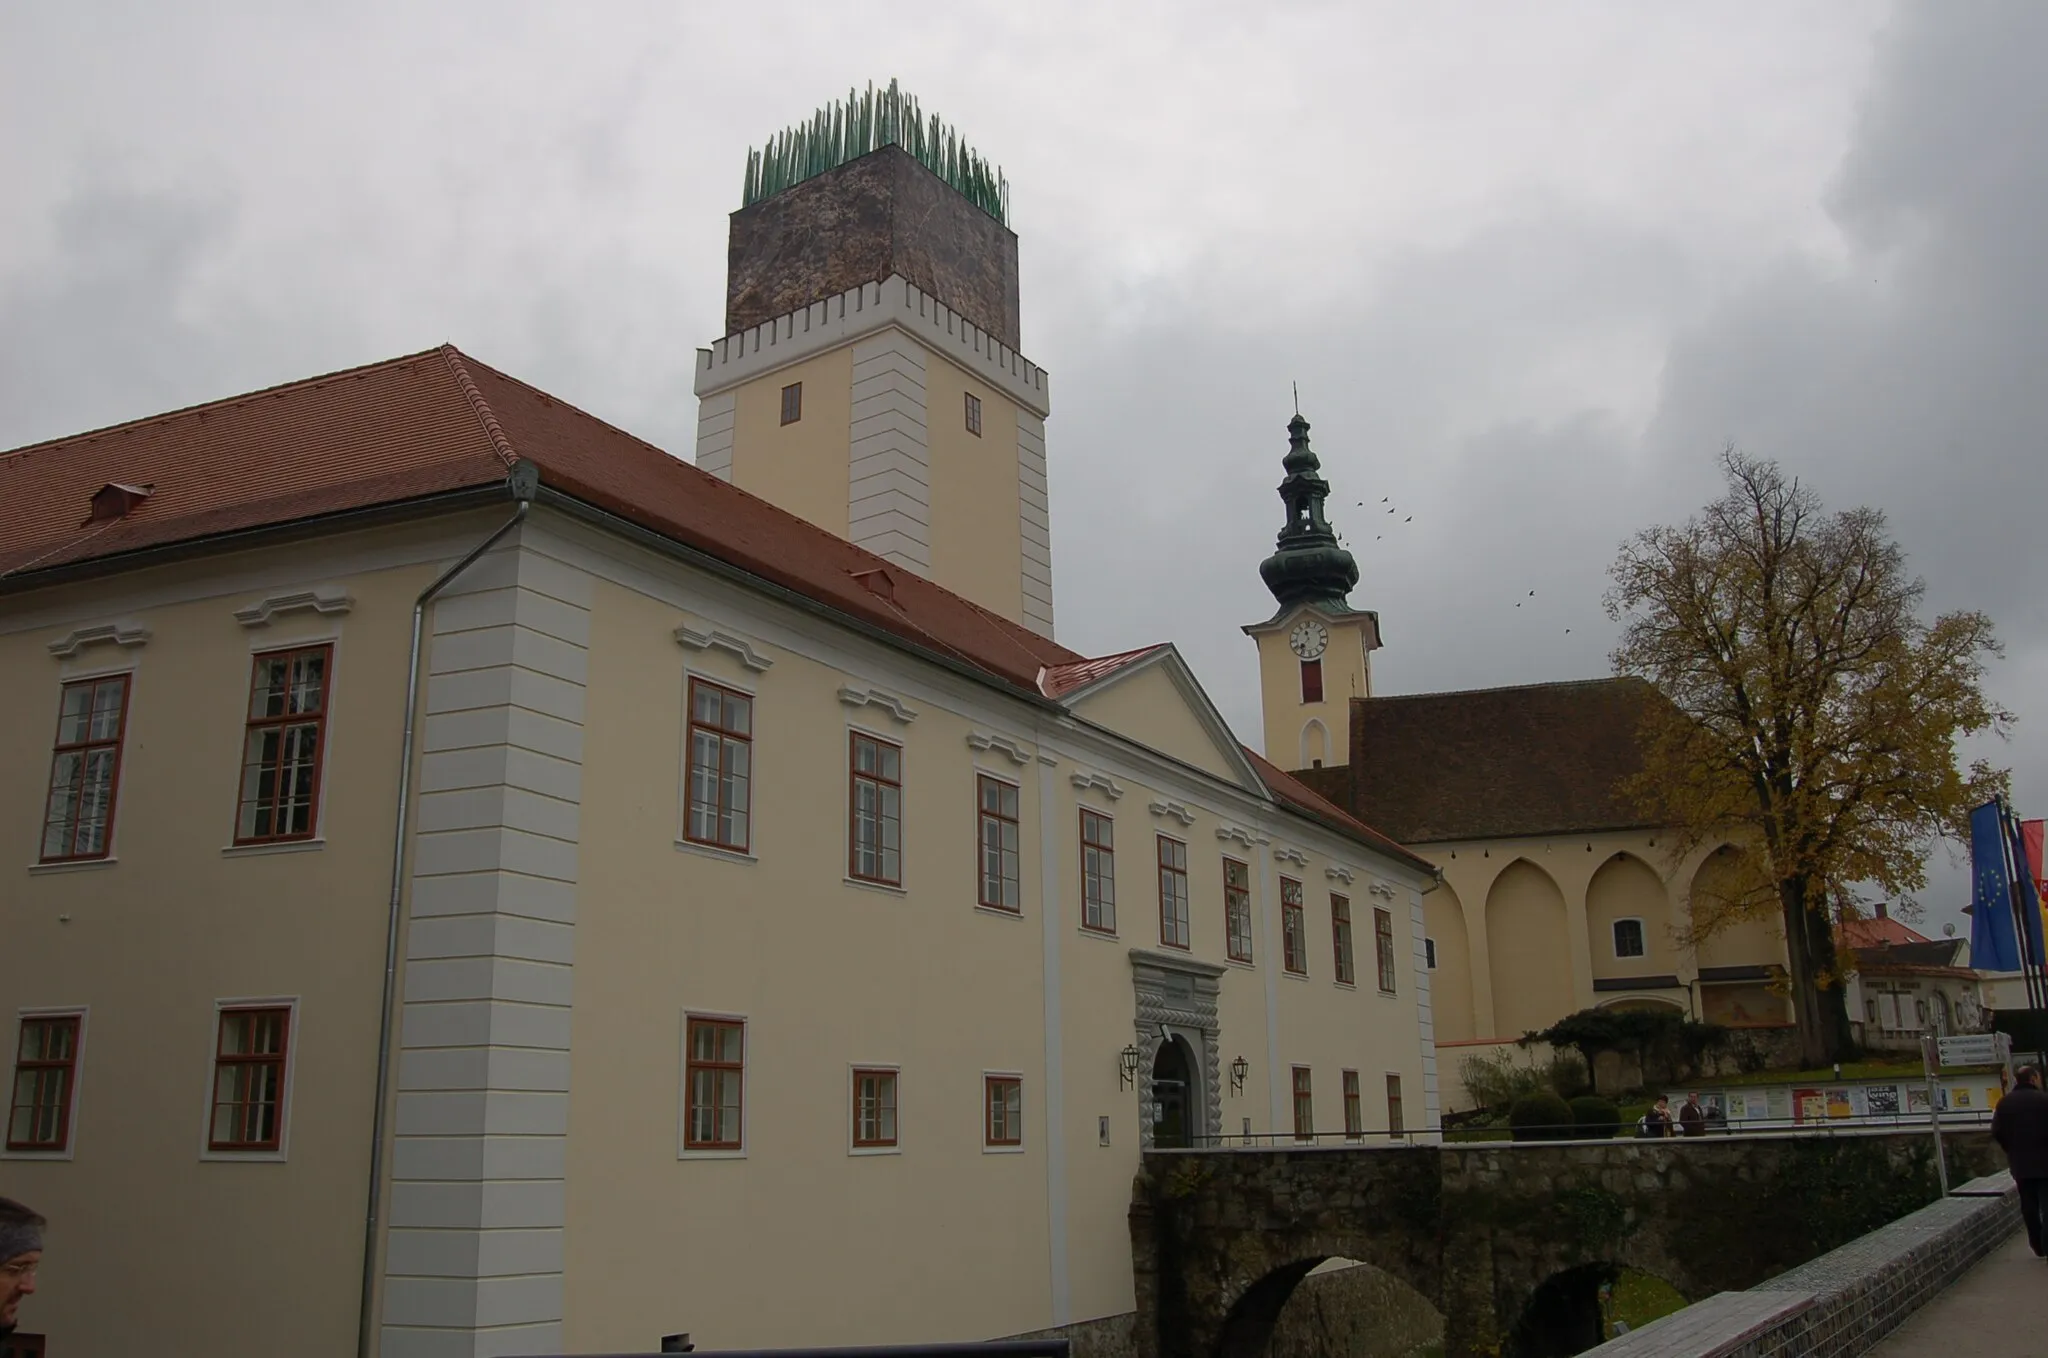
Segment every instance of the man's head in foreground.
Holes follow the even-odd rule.
[[[36,1291],[36,1277],[42,1254],[42,1234],[46,1219],[22,1204],[6,1198],[0,1198],[0,1337],[15,1331],[21,1300]]]

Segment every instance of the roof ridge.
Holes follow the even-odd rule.
[[[345,378],[358,376],[380,369],[407,364],[433,355],[437,350],[428,349],[239,393],[170,410],[38,441],[9,449],[0,449],[0,461],[113,433],[162,423],[184,416],[232,406],[298,389],[311,388]]]
[[[914,568],[903,566],[828,530],[728,480],[713,475],[695,464],[593,413],[449,345],[444,347],[463,361],[527,391],[554,406],[558,406],[590,420],[644,448],[723,485],[727,489],[784,516],[813,534],[869,558],[878,566],[909,573],[925,585],[998,624],[1004,641],[1032,662],[1034,667],[1044,667],[1044,661],[1003,628],[1023,626],[952,590]],[[922,633],[930,634],[898,606],[895,611]],[[1062,650],[1070,650],[1049,637],[1043,639]]]
[[[1353,699],[1358,702],[1390,702],[1496,693],[1528,691],[1543,689],[1583,688],[1604,685],[1632,682],[1648,684],[1637,675],[1615,675],[1597,678],[1553,681],[1514,685],[1500,685],[1467,689],[1440,690],[1418,693],[1367,696]]]
[[[464,363],[464,355],[449,342],[438,347],[439,352],[471,406],[500,459],[509,469],[517,464],[519,456]]]
[[[1048,669],[1069,668],[1084,665],[1099,664],[1106,661],[1125,659],[1158,650],[1173,645],[1169,642],[1155,642],[1120,651],[1091,656],[1084,656],[1077,661],[1063,662],[1055,666],[1047,666]]]

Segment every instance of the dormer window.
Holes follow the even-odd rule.
[[[154,486],[123,483],[107,483],[91,497],[88,523],[96,523],[123,518],[152,494]]]

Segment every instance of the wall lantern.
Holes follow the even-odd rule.
[[[1245,1058],[1240,1055],[1233,1060],[1230,1066],[1231,1087],[1233,1095],[1242,1094],[1249,1067]]]
[[[1133,1087],[1141,1056],[1139,1049],[1134,1045],[1127,1045],[1119,1054],[1119,1068],[1120,1088]]]

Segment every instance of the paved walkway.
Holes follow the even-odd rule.
[[[2038,1317],[2044,1297],[2048,1297],[2048,1263],[2032,1255],[2023,1232],[2018,1233],[1912,1316],[1882,1343],[1868,1353],[1869,1358],[2040,1358],[2048,1348]]]

